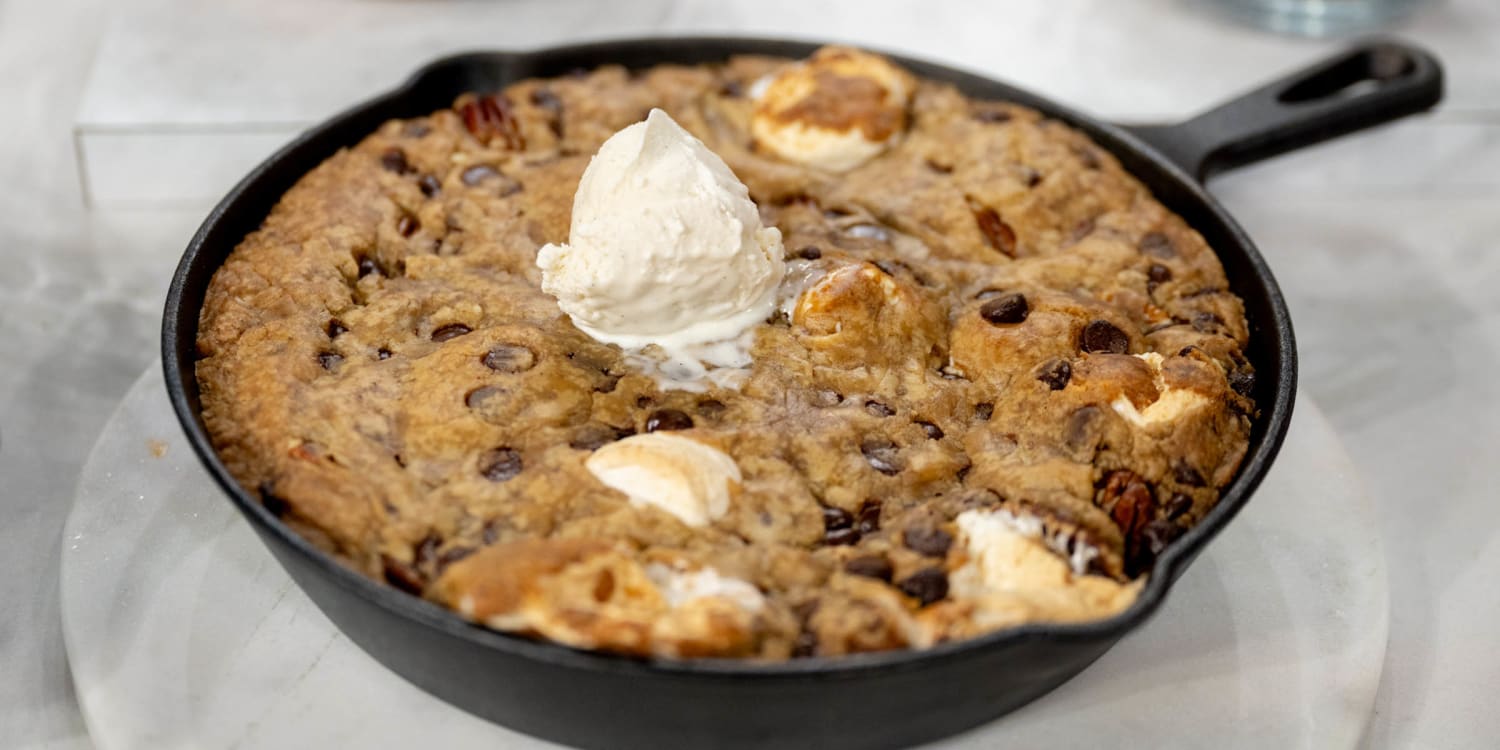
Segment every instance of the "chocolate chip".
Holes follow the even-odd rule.
[[[482,164],[468,167],[461,174],[461,179],[464,184],[470,186],[475,186],[492,177],[496,177],[500,176],[500,172],[492,166]]]
[[[1255,383],[1255,375],[1252,371],[1244,370],[1237,370],[1229,374],[1228,379],[1229,384],[1232,390],[1242,396],[1249,398],[1254,389]]]
[[[472,329],[468,326],[462,323],[452,323],[440,327],[434,330],[430,337],[432,341],[441,343],[470,333]]]
[[[696,413],[700,416],[710,419],[717,419],[721,417],[727,408],[724,403],[716,399],[704,399],[698,402],[696,409]]]
[[[983,207],[973,211],[977,225],[991,247],[1007,256],[1012,258],[1016,257],[1016,247],[1017,239],[1014,231],[999,215],[993,208]]]
[[[824,539],[824,543],[831,546],[843,546],[856,544],[860,538],[860,534],[858,530],[853,528],[842,528],[844,529],[830,530],[825,533]]]
[[[1067,445],[1075,451],[1090,449],[1097,445],[1099,438],[1099,422],[1103,413],[1101,409],[1093,405],[1086,405],[1071,413],[1064,429],[1064,439]]]
[[[1024,295],[1019,293],[1009,293],[986,301],[979,309],[980,316],[992,325],[1018,324],[1025,321],[1029,314],[1029,305]]]
[[[894,572],[892,564],[884,554],[873,554],[853,558],[847,561],[844,566],[844,571],[850,574],[883,581],[889,583],[892,579]]]
[[[326,326],[325,330],[329,338],[333,340],[349,330],[340,320],[336,319],[330,319]]]
[[[647,394],[637,395],[635,402],[636,408],[645,408],[650,406],[655,402],[653,397]]]
[[[879,530],[881,514],[883,505],[880,500],[871,499],[863,502],[858,510],[857,527],[861,534],[869,534]]]
[[[418,186],[423,195],[430,198],[440,192],[441,186],[438,180],[433,175],[423,175],[418,181]]]
[[[1172,462],[1172,466],[1174,478],[1178,483],[1192,487],[1201,487],[1205,486],[1205,479],[1199,471],[1184,460],[1179,459]]]
[[[398,220],[396,226],[397,232],[403,237],[409,237],[420,228],[420,221],[410,214],[403,214]]]
[[[474,548],[465,546],[455,546],[440,553],[437,559],[437,570],[440,572],[450,565],[471,555],[476,551]]]
[[[825,528],[825,530],[833,530],[851,528],[854,522],[854,517],[849,513],[840,508],[829,506],[822,506],[821,510]]]
[[[286,515],[290,510],[290,504],[283,498],[276,494],[271,483],[267,482],[259,485],[258,489],[263,507],[275,517],[280,518]]]
[[[1096,319],[1087,324],[1081,332],[1078,339],[1078,347],[1082,352],[1099,353],[1127,354],[1129,349],[1129,338],[1123,331],[1108,321]]]
[[[812,391],[809,395],[809,401],[813,406],[825,408],[836,406],[843,401],[843,396],[836,391],[829,389],[819,389]]]
[[[411,171],[405,152],[401,148],[393,146],[385,150],[381,155],[381,164],[387,170],[399,174],[405,174]]]
[[[380,269],[375,260],[369,257],[364,257],[358,260],[358,277],[362,278],[373,273],[380,273]]]
[[[532,103],[547,112],[549,119],[549,128],[557,138],[561,138],[563,134],[563,124],[562,120],[563,102],[556,94],[544,86],[533,90],[530,97]]]
[[[917,600],[923,607],[945,598],[948,593],[949,585],[946,573],[940,568],[932,567],[919,570],[900,582],[898,586],[904,593]]]
[[[1071,366],[1068,361],[1060,358],[1055,358],[1043,364],[1036,375],[1038,380],[1048,385],[1050,390],[1063,390],[1068,384],[1071,377]]]
[[[377,352],[377,360],[384,360],[388,359],[392,356],[392,352],[387,348],[381,347]]]
[[[684,412],[674,409],[663,409],[653,412],[647,419],[645,425],[646,432],[686,430],[691,429],[694,425],[692,418]]]
[[[1194,504],[1193,500],[1189,495],[1182,493],[1174,493],[1168,502],[1165,507],[1165,518],[1172,520],[1177,520],[1192,510]]]
[[[803,630],[799,633],[794,643],[791,656],[795,658],[809,658],[817,655],[818,645],[818,637],[812,632]]]
[[[1171,240],[1164,234],[1160,232],[1150,232],[1143,236],[1138,243],[1138,249],[1145,254],[1160,258],[1169,259],[1177,255],[1175,248]]]
[[[931,158],[925,160],[926,167],[939,174],[951,174],[954,168],[952,164],[939,162]]]
[[[490,451],[481,457],[479,471],[482,476],[491,481],[499,482],[511,479],[518,475],[522,470],[523,466],[521,454],[517,451],[508,447],[502,447]]]
[[[865,410],[873,416],[882,418],[891,416],[895,414],[895,410],[883,403],[879,401],[871,399],[866,401],[864,405]]]
[[[1010,121],[1013,117],[1012,113],[1006,110],[986,109],[978,109],[973,114],[973,118],[979,122],[988,123],[998,123]]]
[[[486,385],[473,389],[466,394],[465,399],[465,405],[471,409],[477,409],[481,407],[483,401],[502,392],[500,388]]]
[[[391,585],[409,594],[420,596],[425,588],[425,583],[420,573],[409,564],[396,559],[388,555],[381,554],[384,578]]]
[[[570,441],[569,446],[574,449],[588,451],[594,451],[625,436],[625,432],[609,425],[595,422],[581,426]]]
[[[427,568],[435,564],[438,548],[442,540],[435,533],[429,533],[417,544],[414,551],[416,567],[421,568]]]
[[[1021,169],[1023,177],[1028,187],[1035,187],[1041,183],[1043,179],[1042,174],[1037,170],[1028,166],[1022,166]]]
[[[870,466],[880,473],[887,475],[894,475],[900,472],[904,466],[899,454],[899,448],[894,442],[881,438],[867,438],[861,444],[860,449]]]
[[[924,432],[929,439],[936,440],[942,439],[946,433],[937,425],[931,422],[922,420],[915,420],[914,423],[921,427]]]
[[[1132,575],[1145,572],[1164,550],[1184,533],[1184,529],[1175,523],[1165,520],[1155,520],[1145,526],[1133,550],[1128,550],[1127,563],[1127,569],[1133,571]]]
[[[1172,272],[1167,266],[1160,264],[1151,264],[1148,270],[1148,279],[1154,283],[1163,283],[1172,279]]]
[[[481,357],[481,362],[490,369],[499,372],[512,374],[526,371],[535,366],[536,356],[530,348],[520,344],[500,344],[492,348]]]
[[[801,248],[798,252],[798,256],[806,260],[819,260],[822,256],[822,252],[817,246],[809,245]]]
[[[744,87],[739,81],[729,80],[722,83],[719,89],[719,94],[723,97],[738,98],[744,93]]]
[[[954,540],[951,534],[939,528],[928,526],[915,526],[905,529],[902,538],[904,543],[908,548],[925,556],[934,557],[944,557],[948,552]]]
[[[1194,329],[1201,333],[1216,333],[1224,323],[1223,319],[1215,313],[1206,311],[1201,311],[1194,314],[1191,323]]]
[[[317,353],[317,361],[323,369],[331,371],[344,360],[343,356],[337,353],[328,351]]]
[[[1102,166],[1102,162],[1098,153],[1095,149],[1088,147],[1080,147],[1075,149],[1075,153],[1086,169],[1097,170]]]
[[[982,402],[975,405],[974,410],[974,418],[979,421],[986,421],[990,420],[993,414],[994,407],[993,403],[987,402]]]

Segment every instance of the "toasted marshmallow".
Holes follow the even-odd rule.
[[[1140,409],[1123,394],[1113,400],[1110,405],[1118,414],[1138,427],[1147,427],[1161,423],[1170,422],[1210,402],[1208,398],[1193,390],[1173,387],[1166,384],[1162,372],[1163,357],[1154,351],[1135,355],[1145,361],[1152,372],[1158,395],[1155,401]]]
[[[785,160],[835,172],[850,170],[883,152],[906,127],[906,111],[914,85],[911,76],[882,57],[843,47],[824,47],[803,63],[790,66],[760,87],[750,128],[758,144]]]
[[[1134,600],[1140,582],[1123,584],[1105,576],[1083,574],[1082,569],[1096,550],[1080,555],[1075,550],[1088,546],[1081,540],[1074,540],[1075,553],[1070,560],[1054,548],[1059,540],[1049,540],[1043,523],[1037,518],[1001,510],[966,510],[955,519],[967,561],[950,575],[952,597],[973,604],[975,622],[988,628],[1027,620],[1050,621],[1075,621],[1097,618],[1118,612]]]
[[[755,586],[743,580],[723,575],[713,568],[706,567],[691,571],[682,571],[660,563],[652,563],[646,567],[646,575],[658,587],[669,607],[676,608],[700,599],[719,598],[732,602],[742,609],[752,612],[757,611],[764,606],[764,597]]]
[[[602,483],[626,494],[636,507],[654,507],[671,514],[690,526],[701,527],[724,515],[742,480],[741,472],[732,457],[710,446],[687,437],[661,432],[631,436],[598,448],[585,463],[585,467]]]

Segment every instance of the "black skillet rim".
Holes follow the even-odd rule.
[[[595,58],[595,65],[609,64],[623,50],[636,51],[649,45],[662,63],[684,56],[667,50],[712,49],[726,57],[736,54],[804,55],[827,41],[701,35],[697,37],[630,37],[539,48],[518,52],[478,51],[446,55],[421,67],[399,87],[360,102],[300,134],[254,168],[216,205],[195,233],[173,275],[165,305],[162,330],[162,359],[169,399],[192,448],[220,488],[252,522],[309,559],[326,576],[391,613],[479,645],[562,667],[594,671],[683,675],[698,678],[762,679],[793,678],[855,679],[872,673],[916,670],[978,651],[1033,641],[1060,642],[1113,641],[1144,623],[1163,603],[1174,582],[1207,543],[1244,507],[1271,467],[1289,426],[1297,380],[1296,352],[1289,310],[1269,267],[1245,232],[1203,186],[1154,148],[1122,128],[988,76],[864,46],[922,75],[959,84],[966,79],[1006,89],[1006,97],[1077,128],[1118,157],[1139,156],[1162,171],[1225,228],[1265,291],[1271,319],[1251,331],[1281,345],[1268,348],[1278,355],[1275,368],[1256,366],[1261,377],[1275,370],[1274,392],[1253,425],[1250,449],[1214,509],[1158,557],[1135,603],[1114,617],[1077,624],[1028,624],[927,648],[768,662],[722,659],[677,660],[633,657],[583,650],[499,632],[462,620],[456,613],[361,575],[311,544],[274,516],[231,476],[213,447],[183,377],[197,361],[185,362],[182,353],[195,351],[200,305],[188,311],[183,304],[192,278],[211,253],[206,249],[212,230],[236,209],[262,176],[308,142],[369,110],[410,95],[430,70],[471,60],[525,59],[546,55],[577,55]],[[192,341],[182,342],[183,331],[193,334]],[[198,290],[205,292],[209,270]]]

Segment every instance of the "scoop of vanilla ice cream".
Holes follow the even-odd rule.
[[[548,244],[537,253],[544,291],[554,296],[578,328],[598,340],[637,349],[654,343],[667,349],[733,338],[771,314],[784,270],[782,241],[778,229],[764,227],[746,188],[722,160],[660,109],[652,109],[645,121],[624,128],[604,143],[584,173],[575,196],[568,245]]]

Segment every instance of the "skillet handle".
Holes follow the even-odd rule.
[[[1443,71],[1437,59],[1425,50],[1390,39],[1371,39],[1182,122],[1164,126],[1136,126],[1127,128],[1200,181],[1214,174],[1429,109],[1439,103],[1443,93]]]

